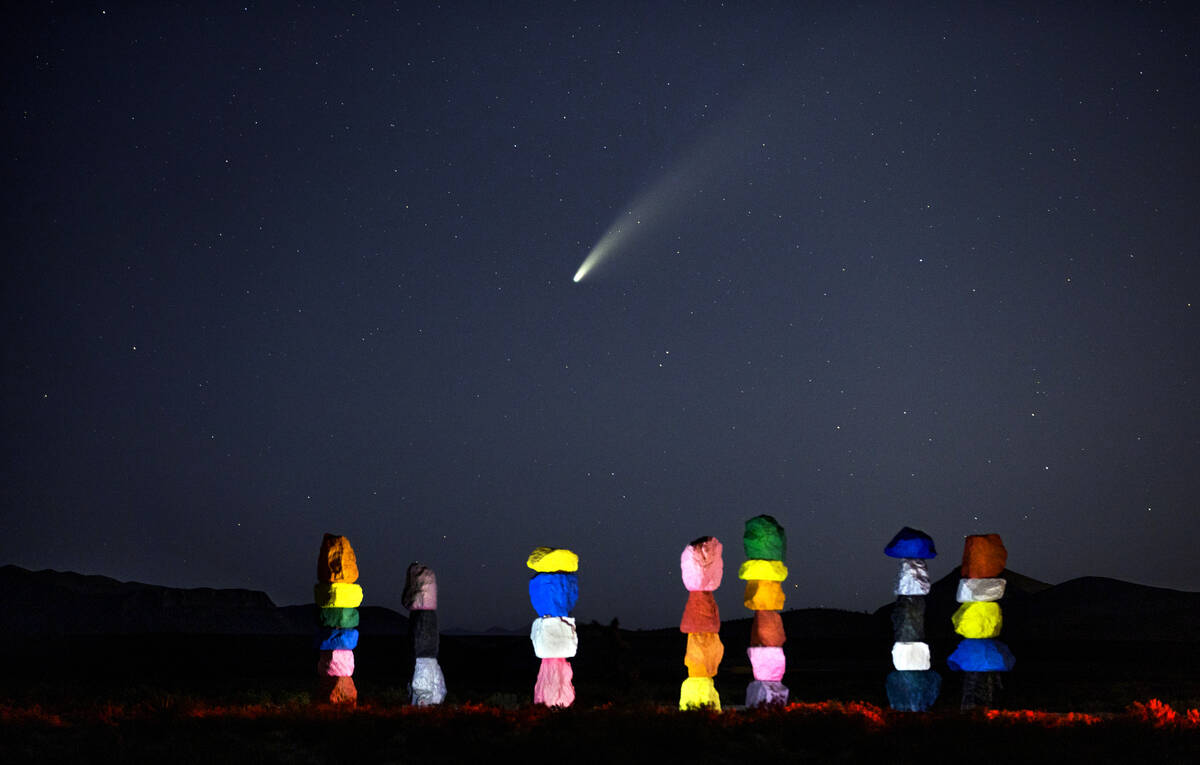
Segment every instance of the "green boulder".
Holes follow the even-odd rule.
[[[752,559],[777,560],[784,561],[786,554],[786,535],[782,526],[771,515],[760,515],[750,519],[746,522],[743,538],[745,557]]]
[[[359,625],[359,614],[357,608],[327,607],[318,609],[318,621],[321,627],[346,629],[355,628]]]

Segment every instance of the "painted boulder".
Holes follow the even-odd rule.
[[[783,528],[776,519],[769,515],[760,515],[746,521],[744,529],[743,541],[745,557],[751,559],[786,560],[786,534]]]
[[[891,557],[898,558],[931,559],[936,557],[937,553],[932,539],[929,535],[922,531],[905,526],[897,533],[884,549],[884,553]]]
[[[530,579],[528,588],[531,603],[536,613],[540,616],[567,617],[578,601],[578,576],[573,573],[538,573]]]
[[[722,544],[714,537],[708,536],[699,538],[685,547],[681,555],[680,567],[684,586],[689,591],[714,591],[720,586],[723,575]]]

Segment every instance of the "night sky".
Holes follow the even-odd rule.
[[[438,572],[442,628],[520,627],[532,619],[524,559],[539,544],[580,553],[578,618],[646,628],[676,625],[687,597],[677,568],[682,547],[703,534],[725,542],[724,619],[747,617],[736,576],[745,519],[771,513],[789,532],[787,606],[870,610],[891,601],[896,564],[881,549],[902,525],[925,529],[941,549],[931,573],[949,572],[968,533],[1001,533],[1012,570],[1052,583],[1087,574],[1197,591],[1200,578],[1200,14],[1192,3],[950,3],[249,3],[24,4],[4,38],[3,415],[0,562],[170,585],[261,588],[280,604],[309,603],[322,533],[346,534],[357,549],[367,603],[399,609],[406,567],[419,559]],[[577,284],[575,270],[611,228],[601,263]]]

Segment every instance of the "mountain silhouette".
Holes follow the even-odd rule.
[[[32,571],[13,565],[0,566],[0,633],[11,635],[78,635],[168,633],[207,634],[314,634],[316,622],[316,605],[277,607],[265,592],[246,589],[176,588],[133,582],[123,582],[103,576],[48,570]],[[393,610],[377,606],[360,607],[360,629],[367,634],[406,634],[408,619]]]
[[[1000,601],[1004,621],[1001,636],[1006,641],[1033,640],[1054,640],[1193,642],[1200,633],[1200,593],[1152,587],[1104,577],[1083,577],[1052,585],[1011,570],[1005,570],[1000,576],[1007,580],[1005,595]],[[955,598],[961,574],[957,566],[933,584],[926,600],[925,629],[929,640],[957,640],[950,618],[960,605]],[[875,611],[874,616],[884,622],[889,619],[893,603],[888,603]]]
[[[175,588],[53,570],[32,571],[13,565],[0,566],[0,632],[10,635],[88,635],[140,633],[306,635],[314,633],[316,605],[276,606],[264,592],[247,589]],[[1193,642],[1200,633],[1200,593],[1152,587],[1104,577],[1083,577],[1052,585],[1014,571],[1003,572],[1008,585],[1001,603],[1004,619],[1002,635],[1005,640],[1053,640]],[[891,601],[870,613],[827,609],[792,609],[781,614],[790,640],[889,639]],[[925,630],[930,641],[956,641],[950,617],[959,606],[955,599],[960,572],[956,567],[934,583],[926,600]],[[360,629],[364,634],[399,635],[408,633],[406,616],[378,605],[362,607]],[[748,640],[750,619],[725,620],[722,632],[733,645],[745,631]]]

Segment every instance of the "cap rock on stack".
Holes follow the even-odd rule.
[[[1010,671],[1016,661],[1007,646],[997,639],[1002,627],[1002,612],[998,601],[1005,593],[1006,581],[1001,576],[1007,566],[1007,553],[999,534],[969,535],[964,539],[964,553],[956,599],[961,605],[951,618],[955,630],[963,639],[946,661],[951,669],[964,672],[961,708],[965,710],[993,706],[995,690],[1000,686],[998,673]]]
[[[886,679],[886,690],[890,707],[902,711],[926,711],[935,703],[940,689],[941,679],[939,674],[931,669],[931,655],[929,646],[925,641],[924,617],[926,596],[930,590],[930,580],[925,560],[934,558],[937,554],[932,538],[924,532],[906,526],[901,529],[884,548],[884,553],[890,557],[901,559],[895,590],[897,598],[891,617],[894,633],[892,655],[894,670]]]
[[[783,647],[786,638],[780,614],[786,600],[781,586],[789,574],[784,561],[786,554],[786,534],[781,524],[770,515],[758,515],[744,522],[743,547],[746,559],[739,568],[738,577],[746,581],[744,605],[754,612],[750,645],[747,651],[754,679],[746,689],[746,706],[751,707],[772,704],[787,704],[790,690],[781,682],[786,669],[786,659]]]
[[[529,592],[531,603],[538,617],[532,623],[530,635],[535,654],[541,661],[534,689],[534,703],[557,707],[569,707],[574,703],[573,670],[568,659],[576,655],[578,641],[575,619],[568,615],[578,600],[578,556],[571,550],[538,546],[528,557],[526,566],[535,572],[529,583]]]
[[[705,535],[694,540],[683,549],[680,559],[681,577],[689,594],[680,625],[680,631],[688,635],[684,662],[689,675],[681,686],[679,706],[681,710],[701,708],[721,710],[720,699],[713,681],[725,651],[719,636],[720,622],[719,610],[713,592],[720,586],[723,575],[723,546],[717,538]]]
[[[402,596],[402,603],[409,611],[409,627],[411,648],[414,658],[414,669],[410,685],[410,702],[417,706],[440,705],[445,699],[447,692],[443,673],[438,660],[440,637],[437,619],[438,588],[435,572],[428,566],[419,562],[414,562],[408,567],[405,586]]]
[[[358,608],[362,600],[362,588],[356,583],[359,575],[355,553],[346,537],[330,534],[324,534],[317,562],[317,583],[314,588],[314,598],[318,608],[318,630],[315,643],[319,652],[318,665],[319,686],[318,697],[321,701],[339,704],[355,704],[357,699],[357,691],[352,677],[354,669],[354,651],[358,642]]]

